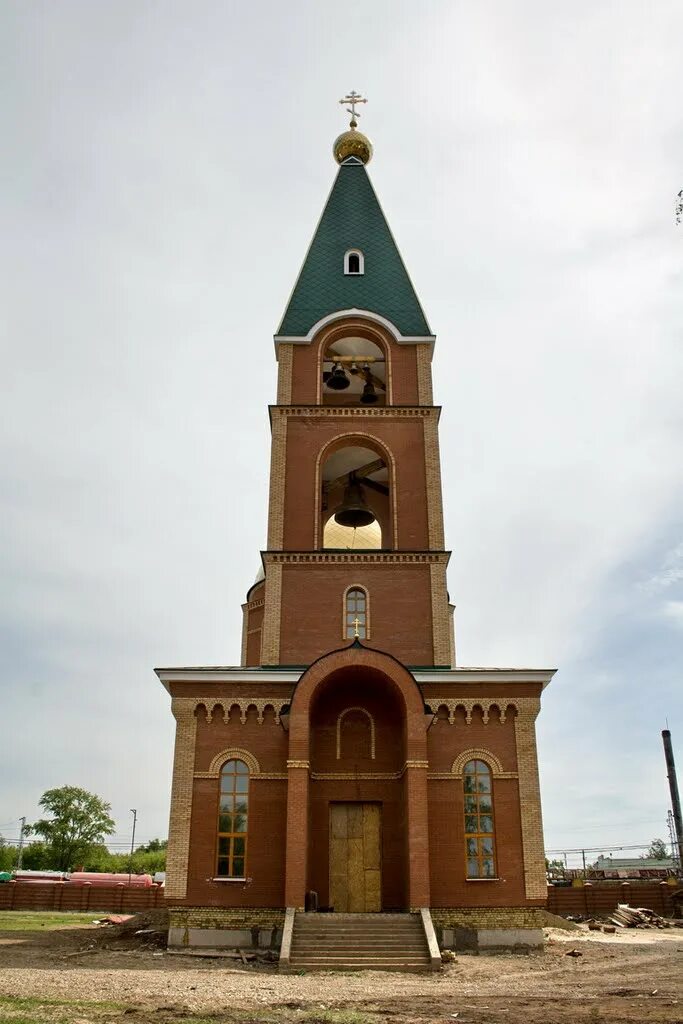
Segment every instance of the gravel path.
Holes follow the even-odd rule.
[[[94,937],[94,929],[32,934],[0,933],[0,994],[71,1000],[110,1001],[147,1011],[224,1012],[279,1006],[285,1017],[295,1018],[298,1012],[347,1007],[424,1020],[446,1020],[470,1000],[496,1002],[505,1021],[548,1022],[547,1007],[565,1001],[568,1015],[551,1019],[568,1020],[584,1000],[611,999],[627,1010],[625,996],[632,996],[634,1017],[606,1016],[599,1020],[638,1020],[638,1004],[643,1012],[641,1020],[681,1020],[677,1007],[683,1008],[683,931],[637,932],[614,936],[550,930],[544,955],[461,956],[436,976],[381,972],[333,974],[280,975],[273,966],[236,966],[232,961],[199,959],[145,950],[94,949],[78,954]],[[641,1003],[649,997],[648,1011]],[[566,955],[576,949],[580,956]]]

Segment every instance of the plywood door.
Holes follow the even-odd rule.
[[[381,809],[379,804],[369,803],[331,803],[330,808],[330,903],[336,912],[379,912],[381,908]]]

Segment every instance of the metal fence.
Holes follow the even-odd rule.
[[[607,915],[616,909],[618,904],[628,904],[634,907],[646,907],[665,917],[673,916],[675,908],[674,894],[678,888],[665,882],[614,882],[604,881],[592,883],[588,882],[581,886],[561,887],[549,886],[548,891],[547,909],[551,912],[562,916],[573,915],[589,917],[599,917]]]
[[[91,911],[116,913],[125,912],[135,913],[164,905],[164,888],[155,884],[147,888],[129,887],[122,882],[109,887],[86,883],[78,885],[63,882],[45,883],[11,881],[0,885],[0,910],[73,911],[87,912]]]

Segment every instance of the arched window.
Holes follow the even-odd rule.
[[[358,634],[359,638],[366,638],[368,634],[368,598],[365,589],[355,587],[347,590],[345,597],[345,624],[344,637],[353,638]]]
[[[467,878],[495,878],[496,874],[491,770],[487,764],[480,760],[471,760],[464,766],[464,813]]]
[[[357,249],[347,251],[345,255],[344,260],[344,273],[347,275],[360,275],[364,274],[364,257],[362,251]]]
[[[246,869],[246,854],[248,823],[248,806],[249,768],[242,760],[229,760],[223,766],[220,776],[219,810],[218,821],[217,877],[244,878]]]

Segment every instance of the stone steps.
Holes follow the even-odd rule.
[[[434,969],[422,919],[419,914],[314,914],[297,913],[294,918],[288,968],[292,970],[345,970],[426,971]]]

